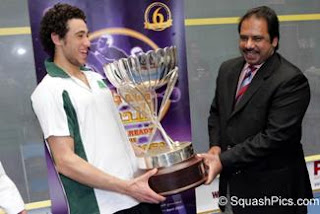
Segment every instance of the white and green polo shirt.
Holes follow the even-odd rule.
[[[75,144],[75,153],[96,167],[109,174],[125,180],[132,179],[137,168],[134,154],[127,137],[117,109],[113,101],[112,95],[99,74],[81,67],[81,71],[85,74],[89,83],[89,87],[81,81],[69,75],[51,61],[45,61],[47,74],[37,87],[31,96],[32,104],[41,126],[45,140],[50,136],[73,136]],[[68,199],[71,213],[92,214],[97,213],[106,214],[129,208],[139,203],[134,199],[128,196],[114,192],[96,189],[83,185],[60,174],[61,179]]]

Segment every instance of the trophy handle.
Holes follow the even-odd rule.
[[[178,78],[178,67],[175,67],[171,72],[170,70],[170,75],[167,86],[166,90],[161,103],[160,108],[159,115],[158,117],[160,122],[164,115],[164,108],[166,107],[173,90]]]
[[[165,132],[160,122],[164,115],[164,110],[168,103],[170,96],[171,95],[178,78],[178,67],[176,67],[168,73],[169,78],[167,86],[165,93],[161,102],[160,108],[158,116],[157,121],[161,127],[157,126],[159,129],[162,135],[169,146],[171,149],[174,142]],[[154,128],[150,135],[149,140],[150,143],[152,140],[156,132],[156,128],[155,130]],[[150,144],[149,142],[148,144],[145,151],[148,151],[149,149]],[[155,101],[156,103],[158,102],[156,101]]]

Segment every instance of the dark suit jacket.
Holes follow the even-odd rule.
[[[275,53],[267,60],[257,72],[244,95],[235,107],[234,100],[239,77],[245,62],[242,56],[225,62],[221,65],[217,79],[216,92],[210,111],[208,122],[210,146],[220,146],[222,150],[220,157],[223,168],[220,178],[220,195],[226,195],[226,187],[229,182],[231,195],[240,198],[261,198],[275,196],[279,196],[285,199],[312,198],[312,192],[301,143],[301,123],[310,100],[310,93],[308,81],[300,70],[285,59],[280,54]],[[280,207],[274,206],[259,206],[242,208],[237,206],[233,208],[235,213],[282,213],[306,213],[306,207],[284,206]]]

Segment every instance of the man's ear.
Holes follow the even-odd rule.
[[[274,37],[272,42],[272,46],[275,48],[278,44],[279,39],[277,38],[279,37]]]
[[[51,38],[54,44],[56,45],[60,45],[61,43],[61,41],[59,35],[55,33],[51,33]]]

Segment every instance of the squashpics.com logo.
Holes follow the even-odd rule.
[[[281,206],[294,206],[295,204],[293,199],[289,198],[290,199],[283,198],[276,196],[271,196],[270,198],[266,197],[260,198],[239,198],[236,196],[232,196],[230,199],[230,204],[233,206],[240,206],[244,208],[244,207],[251,206],[276,206],[274,205]]]
[[[228,199],[228,198],[224,196],[220,196],[219,199],[218,203],[220,206],[224,206],[228,204],[229,203],[233,206],[240,206],[243,208],[253,206],[304,206],[315,205],[319,206],[320,204],[320,200],[319,198],[309,199],[304,199],[300,198],[296,200],[295,200],[291,198],[283,198],[280,196],[274,196],[268,197],[266,196],[262,198],[240,198],[236,196],[231,196],[229,200]]]

